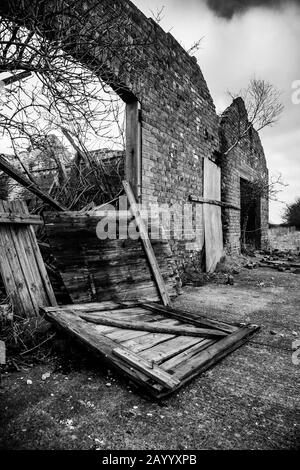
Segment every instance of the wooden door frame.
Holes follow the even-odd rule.
[[[142,141],[141,118],[141,103],[137,100],[126,103],[126,155],[125,174],[125,178],[130,184],[137,201],[141,203],[142,193]]]

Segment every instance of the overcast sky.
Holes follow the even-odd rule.
[[[212,94],[218,112],[223,111],[229,102],[226,90],[237,91],[246,86],[253,75],[271,82],[282,91],[282,100],[286,106],[280,122],[273,127],[262,131],[261,138],[264,147],[270,174],[276,176],[281,173],[284,180],[288,185],[279,196],[281,200],[288,203],[300,196],[300,104],[292,104],[292,83],[296,80],[300,80],[300,1],[261,0],[132,0],[147,16],[151,16],[151,9],[154,13],[164,5],[163,18],[161,25],[164,29],[171,32],[176,39],[188,48],[197,40],[203,36],[201,49],[195,54]],[[270,202],[270,220],[275,223],[281,223],[281,214],[284,208],[283,204]]]

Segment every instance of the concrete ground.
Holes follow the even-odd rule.
[[[7,449],[183,449],[300,449],[299,390],[300,365],[295,364],[300,355],[294,354],[294,365],[292,359],[292,343],[300,338],[300,275],[291,273],[259,268],[251,271],[245,270],[235,277],[235,285],[210,284],[200,287],[187,287],[174,305],[196,312],[204,313],[209,317],[228,321],[251,322],[261,325],[261,331],[246,344],[228,356],[213,368],[195,379],[176,394],[160,403],[156,403],[138,393],[127,380],[106,369],[81,349],[67,349],[52,355],[44,362],[22,370],[5,374],[0,389],[0,449]],[[42,381],[42,374],[49,372],[51,376]]]

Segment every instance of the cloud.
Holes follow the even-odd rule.
[[[234,15],[242,14],[255,7],[279,8],[287,4],[286,0],[206,0],[208,6],[217,16],[222,17],[228,19],[232,19]],[[300,8],[300,0],[290,0],[290,3],[297,4]]]

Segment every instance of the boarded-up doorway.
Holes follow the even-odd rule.
[[[213,204],[204,203],[203,207],[205,238],[206,268],[206,272],[213,272],[215,269],[217,264],[223,255],[223,241],[221,215],[221,207]],[[204,161],[204,179],[203,198],[216,201],[221,201],[221,171],[219,167],[209,159],[205,158]]]

